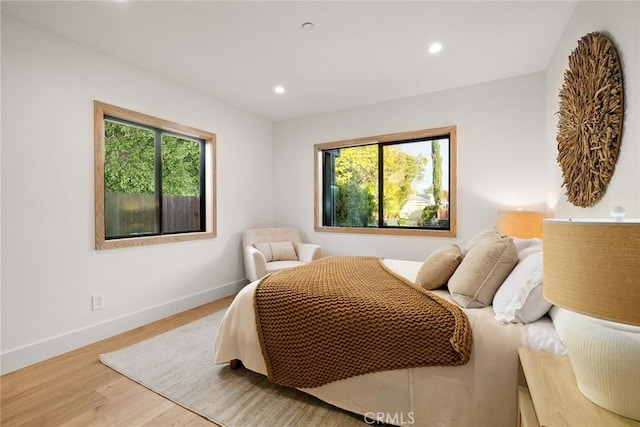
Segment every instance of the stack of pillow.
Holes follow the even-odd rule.
[[[501,235],[495,227],[480,231],[462,250],[458,245],[448,244],[438,249],[425,260],[417,275],[416,284],[431,290],[447,285],[452,299],[463,308],[480,308],[493,305],[496,319],[502,322],[525,323],[534,322],[547,313],[551,306],[542,296],[542,241],[538,239],[519,239]]]

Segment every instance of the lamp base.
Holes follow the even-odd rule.
[[[601,320],[583,316],[575,316],[566,331],[565,342],[576,377],[579,389],[585,397],[601,407],[622,416],[640,421],[640,328]]]

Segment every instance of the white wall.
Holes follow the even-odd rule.
[[[630,2],[598,2],[584,1],[579,3],[559,43],[547,69],[545,86],[546,134],[545,142],[546,146],[545,163],[548,169],[548,206],[556,217],[608,217],[613,206],[623,206],[627,212],[627,217],[640,217],[640,67],[640,3],[636,1]],[[577,46],[578,41],[585,35],[595,31],[605,32],[613,41],[616,46],[622,63],[625,88],[625,119],[620,151],[614,174],[606,193],[599,203],[591,208],[582,208],[574,206],[567,202],[562,185],[562,172],[556,161],[557,151],[557,143],[555,139],[557,132],[558,95],[563,83],[564,72],[568,65],[568,57]]]
[[[6,372],[62,352],[234,292],[245,282],[240,244],[240,231],[248,227],[272,222],[273,217],[272,166],[272,124],[179,86],[3,16],[2,21],[2,298],[2,371]],[[98,251],[94,250],[93,105],[95,99],[208,131],[217,133],[218,237],[214,239],[125,249]],[[104,292],[105,309],[91,312],[90,295]]]
[[[453,241],[463,244],[482,228],[496,224],[497,210],[518,208],[545,209],[546,198],[544,175],[544,73],[537,73],[520,77],[440,92],[318,116],[275,123],[274,130],[275,219],[278,223],[295,225],[301,229],[307,238],[322,245],[324,254],[343,254],[374,255],[393,258],[421,260],[444,242]],[[313,232],[313,145],[318,143],[397,132],[433,128],[456,124],[458,132],[458,237],[454,239],[419,237],[366,235]]]

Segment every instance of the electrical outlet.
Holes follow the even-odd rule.
[[[100,310],[103,309],[104,303],[104,295],[102,294],[96,294],[92,296],[92,311]]]

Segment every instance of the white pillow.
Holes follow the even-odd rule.
[[[253,246],[263,254],[267,262],[293,260],[298,260],[292,241],[286,241],[284,242],[277,242],[255,243]]]
[[[567,350],[552,322],[552,321],[548,316],[544,316],[535,322],[524,325],[527,337],[527,346],[544,352],[562,355],[567,354]]]
[[[542,250],[542,240],[539,238],[524,239],[515,237],[512,237],[517,250],[519,259],[521,261],[529,255],[533,253],[538,252]]]
[[[518,252],[519,261],[521,261],[533,254],[538,253],[543,251],[543,245],[541,241],[540,243],[532,245]]]
[[[582,315],[558,306],[554,306],[549,310],[549,315],[559,336],[563,343],[564,343],[568,326],[577,317],[582,316]]]
[[[518,263],[495,294],[493,301],[493,306],[496,320],[507,323],[529,323],[537,320],[549,311],[552,305],[543,298],[542,291],[543,278],[542,257],[542,252],[536,252]]]

